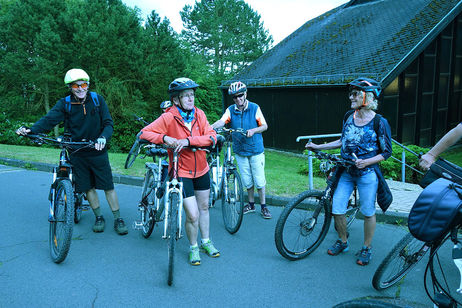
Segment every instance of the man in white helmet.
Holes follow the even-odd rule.
[[[118,199],[114,187],[111,168],[109,162],[106,144],[113,132],[113,122],[104,98],[94,92],[89,92],[90,77],[83,69],[71,69],[66,74],[64,80],[70,91],[70,95],[60,99],[50,111],[30,128],[22,127],[15,132],[19,135],[26,135],[31,132],[35,134],[49,132],[57,125],[64,122],[65,132],[70,134],[73,141],[91,140],[96,142],[94,149],[83,149],[74,153],[70,153],[70,158],[74,171],[77,192],[84,192],[96,217],[95,223],[93,227],[93,232],[103,232],[105,227],[105,221],[101,212],[99,200],[96,189],[104,190],[107,201],[111,208],[114,218],[114,229],[120,235],[128,234],[128,230],[120,215]]]

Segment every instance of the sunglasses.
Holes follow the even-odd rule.
[[[244,93],[240,94],[239,94],[235,96],[233,96],[233,100],[239,98],[243,97],[244,95]]]
[[[362,91],[356,90],[352,90],[349,92],[349,96],[357,97],[361,95]]]
[[[79,84],[81,85],[74,83],[70,86],[72,87],[70,88],[77,90],[79,87],[83,89],[87,89],[88,87],[88,83],[84,82],[86,83]]]

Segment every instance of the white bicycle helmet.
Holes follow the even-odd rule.
[[[238,81],[239,82],[235,82],[230,85],[228,90],[228,94],[232,96],[238,94],[238,93],[242,93],[247,91],[246,85],[242,82]]]
[[[160,108],[162,109],[166,109],[172,106],[172,105],[171,101],[164,101],[160,104]]]
[[[67,85],[74,82],[78,80],[86,81],[88,82],[90,81],[90,77],[89,76],[84,70],[80,69],[72,69],[68,71],[67,72],[64,78],[64,83]]]

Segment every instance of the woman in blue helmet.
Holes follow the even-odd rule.
[[[327,251],[329,255],[335,256],[348,250],[346,219],[345,215],[348,202],[355,184],[358,188],[360,199],[360,210],[365,217],[364,222],[364,243],[355,262],[359,265],[368,265],[371,258],[371,244],[376,225],[375,208],[375,202],[379,183],[384,183],[382,175],[378,167],[378,163],[389,158],[392,153],[391,130],[387,120],[376,113],[379,97],[382,90],[380,85],[377,81],[367,78],[359,78],[349,83],[349,96],[352,110],[345,115],[341,138],[329,143],[318,145],[310,142],[305,145],[308,150],[323,150],[341,148],[341,155],[344,159],[355,160],[355,167],[342,171],[333,198],[332,213],[334,217],[335,225],[339,238]],[[391,199],[385,208],[380,204],[383,210],[391,203]]]

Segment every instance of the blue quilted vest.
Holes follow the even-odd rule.
[[[243,156],[251,156],[260,154],[264,152],[263,138],[261,133],[255,133],[252,137],[248,138],[239,133],[233,133],[233,151],[237,154]],[[242,128],[246,130],[258,127],[258,124],[256,120],[256,113],[258,109],[258,105],[252,102],[248,102],[248,107],[243,111],[238,110],[235,105],[228,106],[231,116],[231,123],[230,121],[231,128],[237,129]]]

